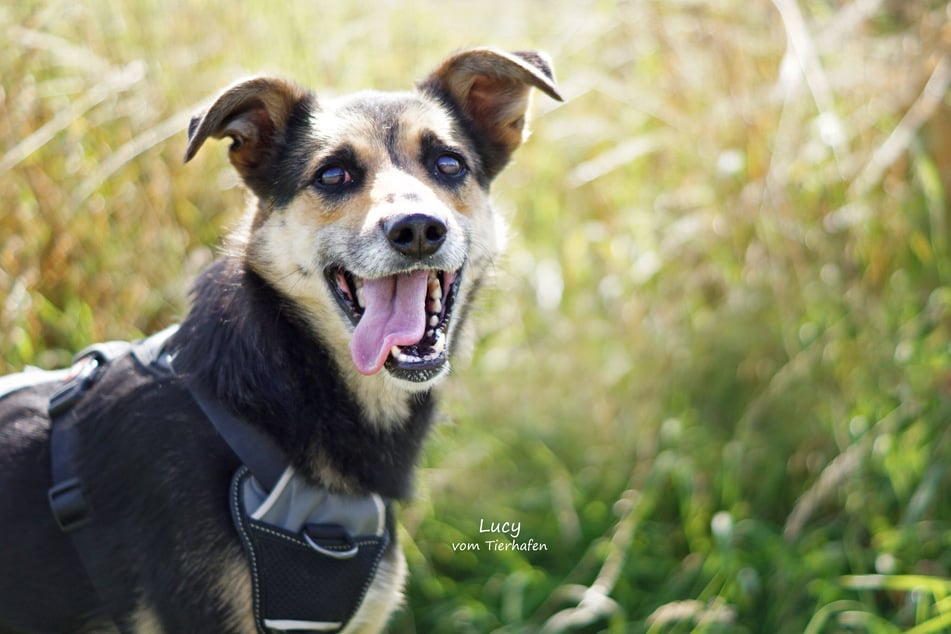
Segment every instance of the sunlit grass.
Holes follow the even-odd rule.
[[[543,2],[157,3],[16,3],[0,11],[0,349],[3,368],[65,365],[74,351],[95,340],[136,337],[182,318],[189,283],[245,206],[221,147],[210,146],[189,166],[182,165],[187,117],[219,88],[250,72],[279,72],[328,95],[368,87],[404,89],[453,49],[480,44],[551,52],[567,102],[536,100],[534,134],[492,193],[512,224],[510,248],[473,318],[480,334],[469,364],[459,365],[445,395],[444,418],[428,446],[415,498],[401,509],[402,534],[412,570],[408,602],[392,629],[399,632],[578,631],[633,632],[928,632],[948,628],[950,438],[946,432],[951,408],[948,192],[951,174],[947,11],[942,3],[830,2]],[[458,551],[453,544],[483,542],[482,521],[521,521],[521,536],[549,547],[535,552]]]

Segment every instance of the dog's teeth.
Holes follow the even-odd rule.
[[[429,338],[433,338],[435,333],[433,329],[430,329],[426,331],[426,337]]]
[[[430,271],[427,284],[427,296],[429,312],[434,313],[437,315],[442,312],[442,302],[443,292],[440,277],[434,271]],[[435,326],[436,324],[430,324]]]
[[[400,347],[396,345],[394,345],[391,349],[391,354],[394,358],[399,359],[402,355],[403,357],[402,352]]]
[[[431,273],[428,281],[428,294],[429,298],[434,300],[442,298],[442,292],[441,285],[438,278],[434,273]]]
[[[435,341],[432,347],[434,351],[437,355],[442,353],[445,349],[446,340],[445,337],[438,337]]]
[[[365,307],[363,288],[362,284],[355,285],[355,297],[357,304],[361,309]]]
[[[435,328],[439,323],[439,319],[438,315],[433,314],[430,318],[429,321],[429,325],[433,328]]]

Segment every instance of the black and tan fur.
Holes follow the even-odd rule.
[[[232,236],[226,254],[202,273],[193,290],[193,307],[169,343],[178,377],[155,378],[127,358],[122,372],[110,372],[76,411],[85,420],[78,465],[101,542],[94,556],[110,563],[115,575],[102,581],[120,597],[109,610],[121,615],[124,632],[254,632],[247,565],[227,508],[226,491],[238,463],[184,388],[188,381],[275,439],[299,472],[335,491],[403,499],[410,493],[413,468],[434,413],[432,389],[448,372],[448,359],[458,342],[470,302],[500,248],[500,224],[489,203],[489,186],[524,138],[528,95],[533,87],[559,99],[549,64],[541,54],[477,49],[452,55],[410,93],[367,92],[326,100],[282,79],[259,77],[230,86],[190,125],[186,160],[191,160],[209,138],[231,138],[229,157],[254,200],[241,229]],[[0,403],[0,632],[78,632],[115,631],[97,613],[97,598],[68,539],[55,526],[45,498],[50,485],[47,402],[55,384],[15,392]],[[433,309],[446,348],[435,350],[436,335],[398,349],[403,357],[355,359],[379,347],[383,326],[352,344],[360,313],[354,292],[365,281],[412,276],[415,271],[436,271],[448,317]],[[397,545],[387,553],[372,588],[347,632],[379,632],[399,603],[407,566]]]

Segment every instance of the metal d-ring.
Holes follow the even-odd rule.
[[[324,547],[319,544],[309,535],[307,527],[302,530],[303,538],[311,548],[324,555],[337,559],[348,559],[353,557],[358,554],[359,548],[347,531],[341,528],[340,533],[333,537],[343,539],[349,547],[345,550],[337,550]]]

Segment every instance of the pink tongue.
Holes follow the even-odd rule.
[[[382,368],[393,345],[403,346],[415,344],[422,340],[425,330],[428,271],[417,271],[410,273],[375,279],[365,279],[362,288],[365,310],[356,327],[350,344],[351,356],[358,370],[365,375],[375,374]]]

